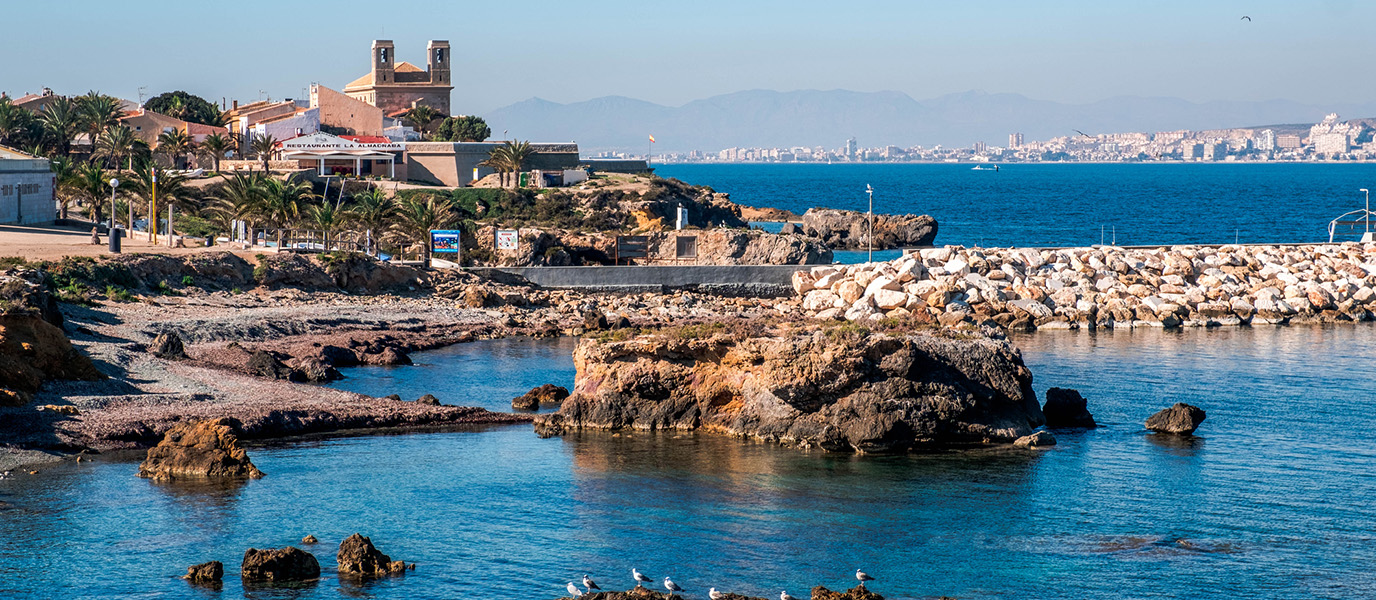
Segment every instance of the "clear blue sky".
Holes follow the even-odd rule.
[[[1376,79],[1369,66],[1376,47],[1376,2],[1350,0],[1028,1],[929,2],[917,0],[828,2],[727,0],[578,2],[489,2],[421,0],[307,2],[244,0],[233,2],[172,1],[42,0],[3,3],[5,60],[0,61],[0,89],[15,95],[48,86],[64,94],[94,89],[136,100],[141,85],[151,94],[179,88],[210,98],[258,99],[260,89],[277,98],[297,96],[313,81],[337,89],[367,71],[369,42],[374,38],[395,39],[399,59],[423,64],[426,40],[447,38],[454,45],[454,112],[477,113],[535,96],[561,103],[618,94],[669,105],[745,89],[805,89],[898,90],[919,99],[975,89],[1064,102],[1088,102],[1119,95],[1172,96],[1194,101],[1286,99],[1312,103],[1360,102],[1376,99]]]

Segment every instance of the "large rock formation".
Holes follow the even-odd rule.
[[[679,238],[695,238],[696,257],[691,260],[686,260],[686,264],[738,265],[830,264],[834,259],[831,249],[819,242],[802,235],[773,234],[757,230],[729,229],[712,229],[708,230],[689,230],[657,232],[649,235],[649,248],[650,256],[665,260],[676,259]]]
[[[1087,401],[1077,390],[1052,387],[1047,390],[1045,397],[1045,403],[1042,409],[1046,420],[1046,425],[1051,428],[1095,428],[1097,425],[1092,415],[1087,409]]]
[[[239,447],[237,438],[234,432],[236,423],[228,419],[213,420],[183,423],[168,430],[159,444],[149,450],[146,460],[140,465],[138,476],[158,480],[172,480],[188,478],[259,478],[264,475],[250,460],[245,451]]]
[[[569,391],[564,387],[551,384],[544,384],[531,390],[525,394],[512,400],[512,408],[518,410],[536,410],[543,406],[549,407],[557,406],[570,395]]]
[[[341,542],[337,555],[339,574],[364,578],[381,577],[405,573],[406,565],[403,561],[392,561],[390,557],[376,549],[368,537],[355,533]]]
[[[103,377],[91,361],[72,345],[63,331],[61,314],[42,280],[42,273],[30,272],[0,274],[0,406],[16,406],[27,404],[45,381],[52,379],[94,380]]]
[[[856,250],[867,249],[870,229],[869,215],[864,212],[829,209],[810,209],[803,215],[801,229],[806,235],[818,239],[829,248]],[[937,233],[937,221],[928,215],[900,215],[874,214],[873,219],[873,246],[875,250],[905,247],[932,246]]]
[[[1184,403],[1176,403],[1172,406],[1155,413],[1146,420],[1145,425],[1147,429],[1159,433],[1182,435],[1191,435],[1206,418],[1205,411],[1195,406]]]
[[[838,451],[897,452],[941,446],[1011,443],[1041,425],[1044,419],[1031,387],[1031,374],[1012,345],[984,333],[944,331],[905,335],[874,333],[849,325],[823,331],[779,330],[752,337],[727,333],[704,334],[691,328],[619,341],[581,340],[574,356],[577,373],[575,391],[557,413],[536,417],[536,429],[545,436],[571,429],[652,429],[700,430]]]
[[[319,578],[320,567],[317,559],[311,554],[291,546],[280,549],[267,549],[261,550],[253,548],[246,550],[241,567],[241,578],[247,581],[267,581],[278,582],[301,581]]]

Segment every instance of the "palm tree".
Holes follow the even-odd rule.
[[[497,171],[501,176],[502,185],[506,186],[506,173],[513,173],[513,186],[519,185],[519,174],[523,169],[525,162],[533,151],[528,141],[507,141],[495,148],[489,154],[489,158],[478,164],[490,167]]]
[[[508,146],[504,145],[493,148],[489,153],[488,158],[478,163],[481,166],[485,166],[493,169],[498,173],[501,186],[505,187],[507,178],[506,174],[510,169],[511,161]]]
[[[141,160],[133,164],[132,175],[129,187],[132,192],[140,197],[146,203],[152,203],[155,193],[158,204],[162,206],[172,205],[184,210],[188,207],[191,200],[186,176],[159,171],[153,160]],[[157,215],[150,215],[150,225],[156,222]]]
[[[157,140],[157,151],[171,158],[173,168],[181,168],[186,154],[194,148],[194,136],[182,130],[175,129],[161,133]]]
[[[414,107],[406,113],[406,119],[413,123],[423,140],[429,127],[430,123],[440,116],[440,112],[429,106],[421,104]]]
[[[74,103],[70,100],[65,98],[57,98],[48,104],[43,110],[40,116],[45,132],[53,141],[64,157],[70,157],[72,140],[82,128],[82,121]]]
[[[362,228],[366,231],[369,245],[367,252],[372,253],[377,235],[382,232],[389,220],[395,208],[393,201],[383,192],[377,189],[370,189],[352,196],[352,203],[346,210],[346,219]]]
[[[271,134],[265,134],[260,136],[256,135],[254,136],[250,145],[250,149],[262,162],[265,172],[270,174],[269,162],[278,142]]]
[[[393,221],[388,232],[388,237],[394,240],[400,246],[421,244],[424,263],[428,266],[430,258],[429,239],[429,232],[433,230],[449,229],[457,220],[458,216],[449,198],[435,195],[427,195],[425,200],[415,197],[408,198],[397,205]]]
[[[137,137],[129,126],[117,125],[107,129],[97,142],[93,157],[102,157],[110,159],[110,166],[117,170],[121,168],[126,158],[130,161],[128,167],[132,169],[132,159],[136,155],[147,149],[147,144]]]
[[[41,125],[34,114],[27,110],[14,105],[8,96],[2,96],[0,100],[0,144],[17,147],[24,143],[31,143],[35,140],[33,135],[37,129],[41,133]]]
[[[268,224],[278,228],[278,243],[280,249],[283,237],[284,229],[298,222],[302,213],[302,206],[315,196],[309,183],[265,177],[261,183],[261,201],[257,212],[261,219]]]
[[[109,193],[108,183],[109,179],[105,171],[93,163],[86,163],[76,168],[72,175],[72,182],[73,188],[79,195],[83,199],[89,203],[92,220],[96,223],[102,222],[101,208]]]
[[[121,102],[115,97],[103,95],[95,91],[91,91],[86,94],[77,98],[76,103],[84,131],[89,134],[89,140],[92,145],[92,151],[96,149],[97,140],[106,129],[117,125],[124,112]]]
[[[344,211],[337,208],[331,202],[326,201],[319,204],[310,205],[307,211],[307,216],[312,227],[322,231],[324,235],[323,243],[328,250],[332,234],[342,227],[345,215]]]
[[[259,222],[264,193],[263,182],[267,178],[266,174],[251,172],[245,173],[237,171],[225,177],[225,181],[218,196],[214,198],[211,212],[220,217],[226,229],[230,228],[232,221],[239,220],[248,221],[251,225]]]
[[[59,219],[68,219],[69,206],[73,200],[81,200],[82,194],[79,186],[78,171],[72,160],[61,157],[56,157],[50,160],[50,165],[54,178],[54,192],[60,207],[60,214]]]
[[[206,137],[200,144],[199,147],[203,154],[210,157],[213,162],[213,170],[217,172],[219,171],[220,160],[225,157],[226,153],[233,149],[234,145],[231,139],[219,133],[215,133]]]

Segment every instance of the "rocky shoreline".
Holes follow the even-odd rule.
[[[888,262],[860,265],[818,267],[794,274],[794,287],[806,312],[817,319],[863,321],[898,317],[945,324],[986,323],[1014,330],[1224,326],[1310,322],[1369,321],[1376,317],[1376,244],[1345,243],[1326,245],[1268,246],[1180,246],[1153,248],[1092,247],[1045,250],[1027,248],[989,249],[952,246],[921,250]]]

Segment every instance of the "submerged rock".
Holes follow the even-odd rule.
[[[341,542],[337,555],[338,568],[341,575],[346,575],[367,578],[403,574],[407,567],[403,561],[392,561],[390,557],[376,549],[368,537],[355,533]]]
[[[1048,428],[1096,428],[1097,424],[1092,415],[1087,409],[1087,400],[1076,390],[1053,387],[1047,390],[1045,403],[1042,409]]]
[[[223,564],[219,561],[212,561],[195,565],[188,568],[187,573],[183,578],[193,583],[202,584],[218,584],[222,581],[223,575]]]
[[[1009,342],[972,331],[891,335],[839,327],[829,332],[794,330],[752,337],[730,332],[695,338],[692,330],[662,332],[618,342],[584,338],[575,351],[576,387],[559,412],[536,417],[536,430],[543,435],[556,435],[565,430],[590,429],[700,430],[838,451],[897,452],[933,447],[1011,443],[1044,423],[1031,386],[1031,374]]]
[[[318,578],[320,574],[320,567],[317,559],[311,554],[297,548],[288,546],[280,549],[266,549],[262,550],[251,548],[246,550],[241,567],[241,578],[250,581],[270,581],[279,582],[308,580]]]
[[[239,447],[233,425],[237,424],[227,418],[207,421],[188,422],[177,425],[168,430],[159,444],[149,450],[147,458],[139,467],[138,476],[158,480],[171,480],[187,478],[259,478],[264,475],[250,460],[245,451]]]
[[[1184,403],[1176,403],[1169,408],[1159,411],[1146,420],[1145,427],[1150,430],[1159,433],[1182,435],[1191,435],[1206,418],[1206,412],[1200,408]]]
[[[157,335],[149,348],[149,352],[155,356],[160,358],[176,360],[184,359],[188,358],[181,337],[175,332],[168,331]]]
[[[551,384],[544,384],[531,390],[525,394],[512,400],[512,408],[519,410],[536,410],[542,406],[557,406],[570,395],[569,391],[564,387]]]

